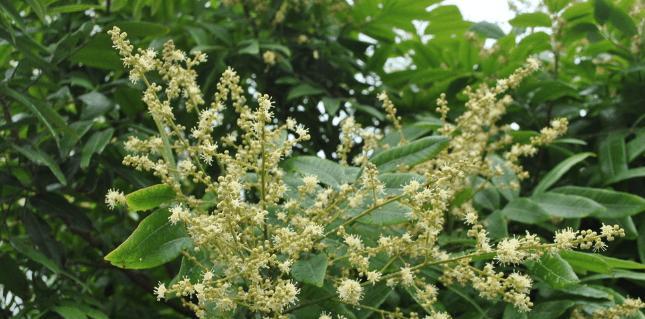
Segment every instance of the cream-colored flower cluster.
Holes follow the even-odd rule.
[[[507,95],[502,95],[538,67],[534,60],[492,88],[483,86],[476,90],[467,89],[466,111],[452,123],[447,121],[448,105],[443,96],[437,101],[444,125],[439,131],[450,139],[449,146],[431,161],[403,169],[423,175],[424,181],[413,179],[395,193],[387,190],[377,167],[368,160],[380,146],[381,134],[376,130],[362,127],[351,117],[344,120],[337,153],[342,164],[352,163],[359,167],[357,179],[333,187],[323,185],[320,175],[287,175],[278,164],[290,156],[295,146],[309,139],[308,130],[289,118],[285,124],[278,124],[273,115],[274,104],[267,95],[256,95],[257,106],[249,106],[240,85],[240,77],[231,69],[226,70],[219,81],[212,103],[208,107],[196,83],[195,66],[207,58],[198,52],[191,58],[167,42],[160,57],[152,49],[135,51],[125,34],[115,27],[110,31],[115,47],[120,53],[133,81],[141,81],[146,87],[143,97],[160,134],[144,139],[131,137],[125,144],[128,153],[122,163],[154,174],[176,191],[176,200],[169,207],[171,223],[185,226],[194,243],[194,250],[184,252],[185,256],[202,270],[198,280],[185,278],[171,284],[160,283],[155,292],[158,299],[182,296],[186,305],[202,318],[209,312],[227,313],[242,307],[265,318],[285,318],[297,307],[303,286],[291,277],[294,266],[312,253],[325,255],[328,260],[325,280],[337,289],[330,297],[338,302],[379,312],[385,318],[422,318],[422,314],[372,309],[364,298],[373,285],[403,286],[413,294],[430,319],[450,318],[449,314],[434,307],[441,290],[421,271],[427,267],[442,271],[441,281],[445,286],[457,283],[470,285],[484,298],[508,302],[525,312],[532,306],[529,296],[533,280],[519,271],[522,263],[557,251],[577,248],[603,250],[606,242],[625,234],[618,226],[604,225],[599,232],[567,229],[557,232],[553,243],[547,243],[533,234],[503,239],[492,244],[471,200],[453,206],[456,196],[471,185],[468,177],[492,178],[500,174],[491,161],[493,154],[506,151],[506,161],[520,173],[519,157],[533,154],[535,147],[552,141],[566,130],[566,120],[556,120],[529,142],[530,150],[512,142],[504,128],[496,126],[512,99]],[[381,237],[369,241],[356,231],[355,225],[371,214],[394,207],[406,208],[408,222],[375,230]],[[440,247],[438,239],[450,214],[460,222],[476,243],[467,251],[449,252]],[[183,110],[196,113],[197,123],[189,129],[176,122],[174,114]],[[214,139],[214,129],[223,124],[225,108],[233,109],[227,123],[236,123],[225,136]],[[394,106],[386,94],[378,96],[395,127],[401,127]],[[125,203],[125,194],[112,189],[105,198],[111,208]],[[153,72],[160,75],[161,83],[151,82],[147,74]],[[473,263],[476,257],[491,260],[482,267]],[[384,266],[375,260],[377,255],[388,258]],[[356,156],[350,161],[352,150],[362,144]],[[325,312],[319,318],[332,318],[332,314]]]

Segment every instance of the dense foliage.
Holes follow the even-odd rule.
[[[189,181],[177,187],[169,178],[160,187],[158,176],[123,166],[124,142],[155,136],[158,124],[141,98],[146,84],[131,80],[106,31],[117,25],[137,47],[161,50],[168,39],[185,51],[206,53],[207,60],[194,68],[207,106],[217,97],[219,79],[229,66],[236,70],[245,97],[254,110],[256,92],[271,96],[276,124],[292,119],[309,129],[308,137],[294,144],[293,157],[270,169],[282,168],[292,196],[298,196],[300,179],[307,176],[313,193],[335,190],[372,167],[361,157],[366,154],[381,173],[376,179],[384,184],[384,200],[402,193],[411,180],[437,173],[436,159],[453,159],[443,152],[446,123],[459,123],[459,116],[468,110],[466,87],[494,86],[533,57],[540,61],[541,67],[510,92],[513,99],[506,107],[499,130],[510,137],[506,144],[527,145],[540,138],[540,130],[560,118],[568,119],[568,132],[521,162],[530,176],[519,180],[510,170],[495,176],[479,170],[458,188],[441,218],[441,232],[434,241],[452,257],[482,246],[455,211],[465,203],[479,214],[478,232],[486,231],[494,250],[471,261],[480,270],[490,260],[508,275],[518,271],[531,277],[532,312],[520,312],[503,298],[485,298],[473,283],[449,285],[438,279],[441,269],[420,267],[413,277],[438,288],[437,300],[428,309],[416,289],[407,284],[366,286],[362,307],[353,307],[352,294],[334,298],[337,287],[351,288],[354,280],[365,282],[367,273],[335,261],[328,247],[309,247],[313,253],[301,253],[287,275],[299,289],[298,303],[281,310],[298,318],[318,318],[323,311],[353,318],[445,311],[455,318],[611,318],[605,311],[623,303],[624,298],[642,296],[645,264],[644,178],[645,174],[644,13],[641,1],[585,1],[545,0],[536,12],[517,12],[510,33],[491,23],[465,21],[456,7],[436,0],[310,1],[304,0],[244,1],[94,1],[0,0],[0,104],[3,114],[0,120],[0,204],[2,220],[0,236],[0,317],[126,318],[191,317],[193,312],[187,303],[199,301],[189,293],[157,302],[153,291],[159,281],[169,286],[187,276],[195,283],[202,274],[201,256],[189,248],[194,244],[181,225],[168,222],[169,212],[155,207],[175,209],[179,189],[209,201],[209,189]],[[558,229],[600,230],[603,224],[620,226],[626,235],[593,252],[560,251],[514,267],[499,257],[499,241],[529,232],[549,243]],[[367,214],[352,209],[345,230],[360,237],[360,245],[374,246],[382,234],[395,236],[411,215],[401,207],[369,215],[377,208],[367,200]],[[382,268],[384,278],[415,262],[409,255],[390,259],[378,255],[367,268]],[[221,110],[223,122],[212,131],[215,143],[236,129],[238,112],[231,105]],[[191,127],[200,117],[183,109],[187,102],[180,98],[174,120],[181,126]],[[126,206],[109,211],[105,196],[112,187],[126,193]],[[332,222],[324,228],[336,245],[358,245]],[[214,180],[231,172],[230,166],[214,164],[205,170]],[[239,307],[235,313],[209,312],[209,316],[251,317],[252,307]],[[263,192],[245,189],[252,205],[262,203]],[[364,128],[344,137],[349,117]],[[359,168],[338,165],[345,150]],[[436,106],[443,92],[450,111],[444,116]],[[258,175],[239,175],[239,182],[257,184]],[[278,210],[268,209],[270,225],[277,225]],[[336,149],[349,140],[368,146]],[[390,98],[398,110],[399,120],[388,108]],[[154,73],[150,81],[162,81],[162,76]],[[273,268],[267,278],[280,278]],[[370,138],[384,132],[381,142]],[[282,178],[278,170],[266,174]]]

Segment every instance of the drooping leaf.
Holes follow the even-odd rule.
[[[120,245],[104,257],[105,259],[117,267],[130,269],[146,269],[156,267],[173,260],[184,250],[192,246],[192,242],[186,233],[183,225],[179,224],[172,225],[169,220],[170,211],[163,209],[154,212],[140,222],[140,223],[130,236]]]
[[[553,190],[553,192],[576,195],[588,198],[604,206],[607,209],[605,210],[593,215],[599,218],[618,218],[636,215],[637,214],[645,210],[645,199],[637,195],[623,192],[619,192],[606,189],[572,186],[565,186]]]
[[[172,200],[175,196],[175,192],[170,186],[163,184],[158,184],[138,190],[126,195],[126,200],[129,211],[142,211],[158,207],[160,205]]]
[[[294,279],[300,282],[310,284],[319,287],[323,286],[328,263],[328,259],[326,255],[322,253],[314,255],[311,255],[307,258],[301,259],[296,262],[291,269],[291,273]]]
[[[572,156],[560,162],[557,166],[552,169],[542,178],[538,184],[534,189],[533,194],[537,194],[541,193],[545,191],[554,184],[568,171],[575,165],[590,156],[593,156],[593,153],[581,153]]]
[[[411,167],[427,161],[439,154],[448,144],[448,138],[440,136],[429,136],[414,141],[407,144],[396,146],[379,153],[369,160],[377,166],[380,172],[387,172],[395,170],[398,166]]]

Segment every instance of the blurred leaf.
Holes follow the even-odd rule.
[[[645,211],[645,199],[637,195],[623,192],[619,192],[606,189],[584,187],[570,186],[565,186],[553,190],[553,192],[576,195],[588,198],[604,206],[607,209],[593,216],[603,218],[618,218],[632,216]]]
[[[60,167],[56,161],[48,154],[39,149],[28,146],[24,146],[12,145],[16,150],[28,159],[38,165],[46,165],[62,185],[67,185],[67,180]]]
[[[471,26],[470,30],[479,34],[487,38],[498,39],[505,36],[505,34],[498,25],[488,22],[480,22]]]
[[[107,145],[112,137],[114,132],[114,128],[110,128],[105,130],[96,132],[90,137],[88,141],[83,147],[81,154],[81,168],[87,168],[94,153],[100,154]]]
[[[589,153],[580,153],[572,156],[559,163],[557,166],[552,169],[543,177],[541,179],[537,186],[533,189],[533,194],[538,194],[543,192],[547,190],[554,184],[568,171],[575,165],[590,156],[592,156],[595,154],[587,152]]]
[[[138,190],[126,195],[126,198],[128,209],[132,211],[142,211],[152,209],[170,201],[175,198],[175,193],[171,186],[163,184],[158,184]]]
[[[623,171],[615,175],[611,178],[607,180],[606,179],[606,184],[612,184],[635,178],[640,178],[645,177],[645,166],[641,167],[640,167]]]
[[[579,218],[592,215],[603,214],[606,209],[601,205],[592,200],[580,196],[548,192],[534,195],[530,198],[551,216],[566,218]]]
[[[305,96],[309,96],[323,94],[325,90],[319,89],[321,88],[314,87],[306,83],[302,83],[292,88],[291,89],[288,94],[287,99],[288,101],[301,97]]]
[[[310,255],[309,258],[304,258],[297,261],[293,266],[291,270],[291,273],[294,279],[300,282],[313,285],[317,287],[322,287],[323,285],[327,268],[328,262],[327,256],[322,253],[314,255]]]
[[[530,198],[518,198],[509,202],[502,210],[502,215],[511,220],[528,224],[535,224],[549,220],[549,213],[546,211],[534,201]]]
[[[116,267],[131,269],[144,269],[153,268],[175,259],[184,249],[188,249],[192,246],[192,242],[186,233],[183,225],[180,224],[172,225],[169,220],[170,214],[168,210],[163,209],[156,211],[141,221],[141,222],[130,236],[120,245],[104,257]]]
[[[332,161],[313,156],[296,156],[298,157],[293,157],[281,163],[281,167],[286,171],[290,171],[297,172],[304,176],[311,175],[316,176],[321,183],[331,186],[336,187],[336,188],[345,183],[350,183],[354,181],[357,175],[358,171],[353,168],[344,167],[339,164]]]
[[[25,300],[29,299],[30,290],[28,282],[24,272],[19,267],[15,260],[8,254],[0,255],[0,267],[3,271],[0,271],[0,284],[7,290]]]
[[[619,134],[609,134],[606,138],[602,140],[599,146],[599,161],[601,170],[605,176],[611,179],[617,175],[627,170],[626,148],[623,136]]]
[[[373,164],[377,166],[380,172],[387,172],[395,170],[398,167],[411,167],[425,162],[433,158],[441,152],[448,144],[448,138],[440,136],[429,136],[410,142],[410,143],[390,148],[375,155],[370,160]]]
[[[151,36],[149,37],[158,37],[167,34],[170,30],[167,26],[158,23],[139,21],[123,21],[114,23],[114,25],[118,26],[122,31],[127,33],[129,37],[134,38]]]
[[[509,21],[510,24],[515,27],[525,28],[538,27],[551,27],[551,21],[550,17],[546,14],[541,12],[535,12],[533,13],[527,13],[519,14]]]

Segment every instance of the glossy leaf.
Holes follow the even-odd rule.
[[[157,210],[140,222],[140,223],[130,236],[120,245],[108,254],[105,259],[117,267],[129,269],[144,269],[153,268],[161,265],[173,260],[180,254],[182,250],[187,249],[192,246],[192,242],[184,230],[184,226],[180,224],[172,225],[169,220],[170,214],[168,210]]]

